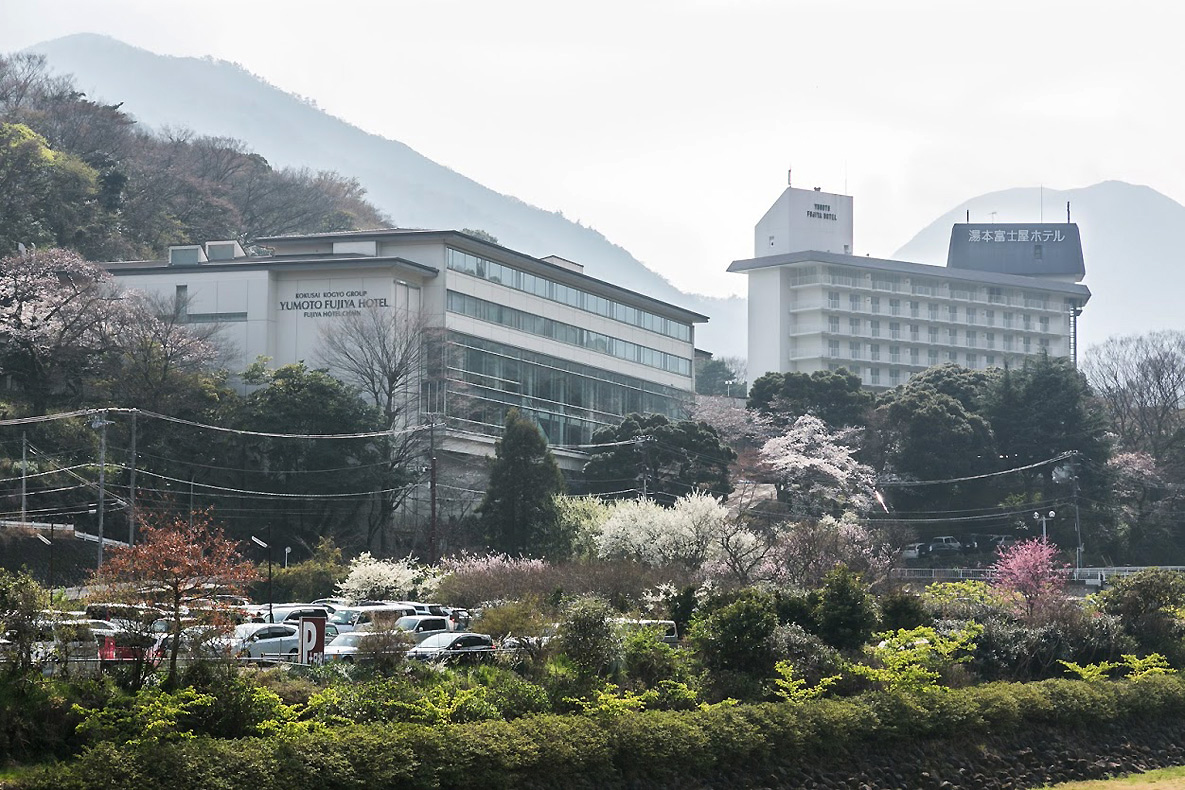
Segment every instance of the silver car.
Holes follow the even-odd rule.
[[[281,623],[246,623],[236,626],[229,636],[219,641],[222,648],[231,656],[257,658],[295,657],[299,648],[299,633],[296,625]]]

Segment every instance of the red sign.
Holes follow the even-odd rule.
[[[299,662],[303,664],[322,663],[324,658],[326,623],[325,618],[302,618],[298,622],[298,632],[300,639]]]

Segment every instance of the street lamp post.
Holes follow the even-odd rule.
[[[1033,515],[1034,521],[1040,521],[1042,530],[1042,538],[1043,542],[1047,542],[1047,519],[1051,519],[1055,517],[1056,513],[1052,509],[1046,514],[1034,511]]]
[[[249,538],[255,544],[266,549],[268,557],[268,602],[269,622],[274,622],[273,613],[273,604],[272,583],[273,579],[272,554],[269,543],[266,542],[253,535]]]
[[[292,551],[292,547],[288,546],[284,548],[284,568],[287,569],[288,567],[288,561],[289,555]]]

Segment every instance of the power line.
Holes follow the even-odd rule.
[[[983,479],[1033,469],[1070,458],[1078,454],[1077,451],[1068,451],[1049,459],[1024,466],[978,475],[940,480],[910,481],[879,481],[875,484],[878,488],[897,487],[913,487],[955,483]]]
[[[335,499],[357,497],[369,497],[377,494],[401,491],[406,487],[373,490],[361,492],[350,492],[322,494],[271,492],[226,487],[177,478],[141,469],[140,473],[153,477],[185,485],[192,485],[203,489],[234,494],[253,495],[265,497],[299,499]]]

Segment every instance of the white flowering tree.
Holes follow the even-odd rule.
[[[18,382],[26,393],[34,414],[44,414],[53,395],[77,391],[86,373],[94,368],[110,344],[109,328],[123,308],[109,274],[69,250],[50,249],[26,255],[14,255],[0,260],[0,366]]]
[[[694,492],[676,500],[672,508],[665,508],[650,499],[625,500],[615,503],[596,540],[599,556],[603,558],[618,557],[630,558],[652,565],[680,564],[695,570],[719,551],[721,538],[729,520],[729,511],[710,495]]]
[[[779,501],[786,503],[796,517],[817,518],[827,515],[837,516],[846,511],[866,512],[874,504],[873,469],[855,460],[855,433],[854,429],[832,430],[820,419],[811,415],[804,415],[797,418],[786,432],[765,442],[760,451],[765,470],[776,487]]]
[[[851,512],[837,518],[829,515],[820,519],[780,524],[767,551],[751,572],[751,578],[777,584],[810,588],[819,586],[828,572],[840,563],[870,579],[885,575],[891,566],[894,554],[892,547]]]
[[[337,588],[338,594],[352,602],[364,600],[390,600],[415,599],[431,595],[440,579],[432,569],[421,567],[408,558],[389,560],[376,559],[368,553],[362,553],[350,563],[350,569],[346,578]]]

